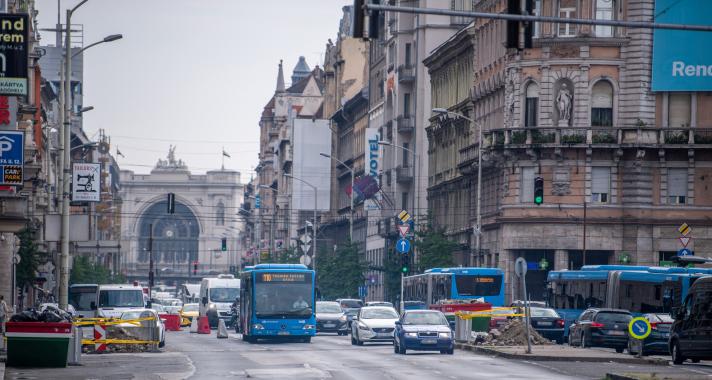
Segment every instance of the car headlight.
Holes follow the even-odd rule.
[[[414,338],[417,337],[417,333],[415,332],[407,332],[405,333],[406,337],[410,337]]]
[[[305,324],[302,328],[306,330],[315,329],[315,326],[310,324]]]
[[[347,316],[345,315],[341,315],[343,316],[339,317],[339,321],[342,322],[346,322],[347,320]]]
[[[363,330],[369,330],[369,327],[366,325],[362,323],[358,323],[358,329]]]
[[[440,332],[439,334],[439,338],[448,338],[448,340],[451,336],[452,335],[448,332]]]
[[[258,323],[254,324],[253,323],[253,328],[257,330],[264,330],[264,326],[262,324]]]
[[[210,303],[209,306],[210,309],[216,309],[216,304],[212,303]]]

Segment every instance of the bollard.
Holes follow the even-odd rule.
[[[198,318],[198,331],[196,331],[200,334],[209,334],[211,333],[211,329],[209,323],[208,317],[207,316],[203,316]]]
[[[78,326],[74,326],[73,331],[72,338],[70,338],[68,353],[68,365],[74,365],[76,366],[81,365],[80,360],[81,362],[82,344],[83,334],[82,329]]]
[[[190,327],[189,332],[192,333],[197,333],[198,331],[198,317],[193,317],[195,318],[192,318]]]
[[[224,339],[228,338],[228,333],[227,328],[223,319],[219,319],[218,324],[217,338],[220,339]]]

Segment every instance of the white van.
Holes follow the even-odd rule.
[[[123,284],[119,285],[99,285],[97,293],[97,301],[92,303],[92,309],[96,310],[97,317],[120,318],[123,312],[135,309],[142,309],[146,307],[143,290],[140,286],[136,285]]]
[[[219,318],[225,320],[227,326],[230,324],[231,316],[230,306],[239,298],[240,284],[240,280],[235,278],[230,274],[222,274],[215,278],[204,278],[201,282],[200,290],[199,313],[200,317],[207,316],[211,327],[217,327]]]

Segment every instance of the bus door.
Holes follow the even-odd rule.
[[[619,300],[620,290],[620,283],[621,271],[610,271],[608,274],[605,304],[606,308],[619,308],[620,298]]]

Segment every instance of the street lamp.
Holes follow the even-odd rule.
[[[123,34],[115,34],[107,36],[106,37],[99,41],[90,44],[85,47],[84,47],[75,53],[70,56],[73,58],[88,49],[94,46],[104,43],[115,41],[123,38]]]
[[[349,232],[349,240],[353,243],[353,219],[354,197],[354,170],[350,167],[340,160],[328,154],[322,152],[320,155],[324,157],[329,158],[337,162],[342,165],[350,172],[351,188],[350,201]]]
[[[482,181],[482,124],[470,118],[459,113],[449,111],[443,108],[433,108],[432,112],[436,114],[447,116],[452,116],[455,118],[461,118],[475,124],[478,128],[478,162],[477,187],[476,210],[476,224],[474,233],[476,241],[476,251],[479,256],[481,249],[481,203]],[[473,261],[470,265],[474,265],[474,260],[470,260]]]
[[[314,200],[313,219],[314,223],[312,227],[312,243],[313,247],[312,256],[312,267],[314,271],[316,271],[317,241],[316,232],[318,227],[317,222],[317,187],[306,181],[300,178],[294,176],[290,174],[285,173],[284,176],[298,181],[311,188],[314,192]]]

